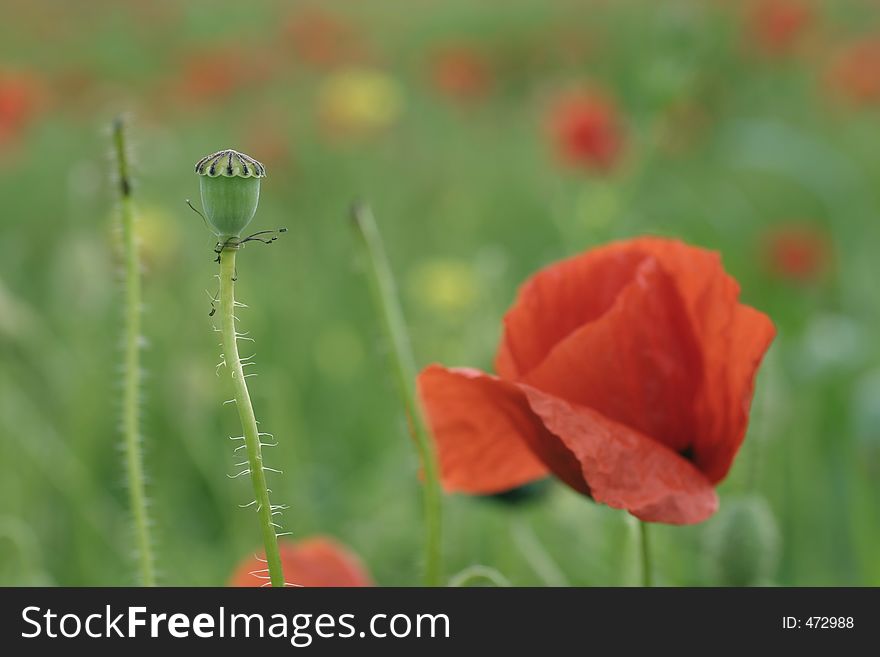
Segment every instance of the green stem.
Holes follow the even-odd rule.
[[[225,363],[233,384],[235,400],[244,434],[249,471],[254,493],[271,585],[275,587],[283,587],[285,582],[278,547],[272,512],[262,459],[260,437],[238,350],[234,311],[235,307],[234,287],[236,276],[236,263],[237,244],[223,250],[221,254],[220,273],[220,319]]]
[[[638,524],[640,537],[641,568],[642,587],[653,587],[652,569],[649,540],[648,524],[642,520],[638,520]]]
[[[571,585],[559,567],[535,535],[527,520],[519,516],[513,522],[511,529],[511,537],[514,544],[534,571],[543,581],[546,586],[557,587],[567,587]]]
[[[141,582],[144,586],[155,586],[155,577],[145,490],[143,461],[140,434],[140,410],[139,403],[141,379],[140,349],[141,339],[141,307],[142,303],[141,280],[138,247],[126,149],[124,123],[118,118],[113,124],[113,136],[118,171],[125,275],[125,330],[123,409],[123,429],[130,507],[133,516]]]
[[[416,378],[416,369],[406,325],[399,303],[395,282],[376,222],[369,207],[358,204],[352,210],[354,222],[362,239],[369,264],[369,277],[375,305],[382,320],[384,330],[392,347],[394,374],[412,435],[418,452],[424,475],[423,501],[426,526],[424,582],[428,586],[440,586],[442,573],[441,534],[441,507],[442,495],[435,451],[416,400],[414,386]]]
[[[482,580],[488,581],[496,587],[511,587],[511,582],[501,573],[496,569],[486,566],[477,564],[466,568],[451,578],[449,582],[449,587],[453,588],[464,587],[473,581]]]

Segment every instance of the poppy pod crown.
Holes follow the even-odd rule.
[[[259,202],[260,182],[266,175],[266,170],[260,162],[244,154],[231,149],[226,149],[211,154],[199,160],[195,166],[195,170],[200,179],[200,192],[206,219],[213,230],[221,240],[238,237],[254,217]]]
[[[507,490],[552,473],[573,488],[609,506],[624,508],[643,520],[681,524],[700,522],[718,508],[714,485],[724,478],[744,437],[756,370],[775,333],[769,317],[739,302],[739,285],[724,272],[718,254],[673,240],[644,238],[607,245],[549,266],[526,281],[504,319],[504,331],[496,359],[497,376],[471,369],[430,366],[419,375],[419,393],[437,445],[443,483],[448,490],[485,494]]]

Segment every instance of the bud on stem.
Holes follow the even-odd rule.
[[[261,178],[266,176],[265,169],[261,163],[246,155],[231,149],[226,149],[204,157],[196,165],[195,170],[200,177],[200,186],[201,198],[206,220],[213,231],[222,242],[234,242],[241,234],[254,217],[259,201]]]

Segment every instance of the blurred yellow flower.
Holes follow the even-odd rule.
[[[404,102],[402,89],[397,81],[388,75],[380,71],[366,69],[348,69],[328,77],[320,89],[318,95],[318,109],[320,120],[330,135],[334,137],[362,136],[386,129],[395,123],[403,111]]]
[[[471,308],[477,301],[479,296],[478,291],[479,283],[478,278],[472,266],[463,261],[452,259],[432,259],[420,263],[411,273],[408,278],[408,291],[419,303],[429,310],[439,314],[463,312]]]
[[[159,272],[165,269],[176,257],[180,241],[179,228],[176,222],[177,218],[173,217],[164,206],[135,203],[135,224],[141,257],[147,274]],[[118,217],[114,216],[112,220],[113,232],[113,243],[117,254],[122,252],[121,232],[119,228]],[[194,221],[199,221],[197,216]]]

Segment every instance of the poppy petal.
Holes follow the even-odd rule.
[[[504,317],[504,333],[495,364],[496,370],[503,379],[518,380],[539,365],[556,344],[583,325],[601,316],[611,307],[620,291],[630,282],[645,256],[643,252],[624,248],[620,245],[612,245],[578,255],[547,267],[530,278],[521,288],[515,302]]]
[[[545,392],[593,409],[610,419],[624,424],[663,443],[675,451],[683,452],[694,443],[694,400],[699,388],[702,371],[700,353],[675,283],[654,258],[648,256],[640,265],[630,284],[621,291],[611,308],[598,319],[581,327],[557,344],[541,364],[524,378],[524,382]]]
[[[627,426],[613,421],[592,409],[574,404],[526,385],[518,384],[526,396],[531,408],[543,421],[545,425],[577,458],[594,499],[611,507],[625,509],[642,520],[675,524],[689,524],[701,522],[713,514],[718,506],[717,496],[710,482],[692,463],[658,442]]]
[[[329,538],[318,536],[295,542],[285,541],[279,542],[279,550],[286,583],[296,586],[311,587],[368,587],[374,584],[358,557],[346,547]],[[251,557],[245,560],[239,565],[230,581],[232,587],[263,587],[267,581],[265,556],[262,552],[258,557]]]
[[[539,435],[545,432],[543,426],[530,410],[522,393],[514,386],[477,370],[461,368],[449,369],[433,364],[423,370],[418,377],[418,389],[423,408],[437,447],[441,478],[445,490],[479,494],[488,494],[508,490],[545,476],[548,469],[529,448],[530,443],[539,441]]]
[[[725,477],[745,437],[757,370],[775,335],[775,327],[766,315],[748,306],[737,305],[726,327],[705,342],[707,384],[697,402],[698,425],[701,429],[693,450],[695,461],[710,480],[717,483]]]
[[[724,271],[719,253],[690,246],[678,241],[644,237],[633,242],[633,247],[651,254],[673,278],[680,293],[702,353],[704,373],[703,383],[695,401],[696,429],[693,456],[695,462],[714,484],[725,477],[745,436],[756,373],[763,357],[775,335],[773,323],[766,315],[739,302],[740,286]]]

